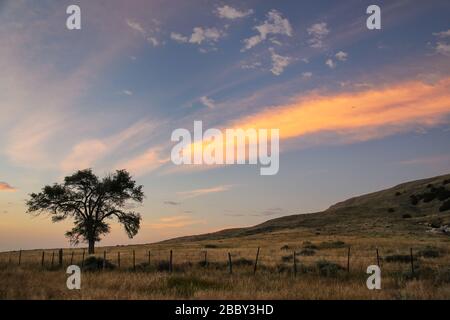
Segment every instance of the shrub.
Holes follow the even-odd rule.
[[[450,183],[450,179],[445,179],[447,180],[444,180],[442,184],[445,185]]]
[[[91,256],[84,260],[83,269],[85,271],[94,271],[103,270],[103,266],[106,269],[113,269],[116,267],[112,263],[107,260],[105,260],[102,258],[97,257],[93,256]]]
[[[280,259],[284,262],[289,262],[293,261],[293,255],[287,255],[285,256],[284,256]],[[296,258],[296,263],[298,260],[296,256]]]
[[[306,245],[302,247],[305,249],[317,250],[319,249],[317,245],[311,244],[310,245]]]
[[[282,246],[280,249],[283,250],[288,250],[291,248],[287,245]]]
[[[425,249],[421,250],[417,253],[417,255],[425,258],[437,258],[441,256],[441,255],[440,251],[436,248],[432,247],[426,247]]]
[[[232,262],[233,265],[240,266],[249,266],[254,264],[255,263],[251,260],[244,258],[240,257],[242,258],[237,259],[233,261]]]
[[[325,249],[342,248],[346,246],[345,242],[341,241],[337,240],[339,241],[327,242],[323,242],[319,245],[321,249],[322,248]]]
[[[450,198],[450,190],[448,190],[444,187],[439,187],[436,192],[437,194],[437,199],[441,201],[444,201]]]
[[[341,266],[332,262],[330,262],[326,260],[321,260],[316,263],[316,267],[318,271],[321,276],[332,277],[334,277],[338,275],[339,271],[345,270]]]
[[[315,250],[311,249],[305,249],[301,250],[298,254],[302,256],[312,256],[316,254]]]
[[[412,195],[411,194],[410,199],[412,205],[417,205],[419,203],[419,199],[416,195]]]
[[[450,210],[450,200],[447,200],[447,201],[443,203],[439,209],[440,213],[441,212],[445,211]]]
[[[218,246],[214,244],[205,244],[205,246],[203,247],[208,248],[218,248]]]
[[[395,196],[399,196],[403,193],[400,192],[397,192],[396,191]]]
[[[402,217],[404,219],[408,219],[413,217],[409,214],[403,214]]]
[[[395,209],[393,208],[388,208],[388,213],[394,213],[395,211]]]
[[[390,263],[392,262],[407,263],[411,261],[411,259],[410,255],[406,255],[394,254],[395,255],[390,255],[385,257],[385,261]],[[415,260],[417,259],[414,255],[413,259]]]

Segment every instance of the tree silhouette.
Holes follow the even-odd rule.
[[[38,215],[44,213],[50,213],[53,222],[58,222],[69,218],[73,218],[75,226],[65,234],[73,244],[78,244],[80,240],[89,243],[89,255],[94,253],[95,242],[100,241],[100,236],[110,232],[109,220],[115,218],[122,224],[127,234],[131,238],[137,234],[140,226],[141,217],[139,213],[127,210],[132,202],[142,203],[144,198],[142,186],[138,186],[126,170],[119,170],[100,179],[89,169],[84,169],[64,178],[64,183],[44,186],[40,193],[32,193],[27,203],[29,213]]]

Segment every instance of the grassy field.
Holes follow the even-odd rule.
[[[272,233],[263,239],[245,238],[183,244],[164,244],[141,246],[99,248],[97,256],[101,258],[106,250],[107,260],[116,268],[96,271],[83,271],[82,276],[82,289],[71,291],[66,288],[66,270],[57,267],[57,251],[55,250],[54,267],[50,267],[52,251],[46,251],[45,266],[41,266],[42,251],[22,251],[21,263],[18,267],[18,253],[0,255],[0,299],[7,299],[450,299],[450,270],[449,239],[438,236],[428,236],[421,239],[395,238],[330,237],[316,236],[309,237],[300,233],[289,231]],[[382,274],[382,289],[377,291],[368,290],[366,286],[366,266],[377,263],[376,252],[378,246],[380,255]],[[73,264],[81,265],[82,250],[74,250]],[[258,245],[261,249],[257,271],[254,275],[254,263]],[[169,250],[173,250],[173,273],[168,272]],[[412,276],[409,255],[411,246],[413,250],[415,274]],[[71,251],[64,251],[64,266],[70,265]],[[232,255],[233,273],[229,275],[228,252]],[[348,245],[351,247],[350,272],[347,272]],[[297,253],[297,275],[294,274],[293,251]],[[136,269],[133,268],[133,249],[135,253]],[[118,268],[118,252],[120,252],[120,268]],[[204,265],[205,249],[208,263]],[[152,255],[148,264],[148,250]]]
[[[439,210],[449,196],[446,188],[450,185],[449,175],[404,184],[382,191],[344,201],[321,213],[289,216],[271,220],[253,227],[228,230],[210,234],[178,238],[156,244],[97,248],[96,255],[99,260],[106,254],[108,268],[96,270],[97,264],[83,263],[83,249],[64,249],[64,267],[71,263],[83,266],[81,290],[67,290],[65,269],[57,266],[58,250],[46,250],[42,267],[42,250],[22,251],[19,266],[19,252],[0,252],[0,299],[450,299],[450,239],[448,231],[450,220],[450,210]],[[382,271],[382,290],[367,290],[367,266],[377,264],[377,247]],[[169,272],[169,253],[173,252],[173,272]],[[258,246],[260,251],[256,275],[254,265]],[[231,254],[233,273],[229,272],[228,253]],[[412,270],[410,252],[412,247],[414,274]],[[350,270],[347,269],[349,246],[350,250]],[[294,251],[296,255],[296,273],[294,273]],[[410,200],[415,196],[420,199],[416,203]]]

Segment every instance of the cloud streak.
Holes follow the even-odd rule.
[[[0,192],[13,192],[17,191],[17,189],[13,187],[9,184],[6,182],[1,182],[0,180]]]
[[[328,134],[335,138],[343,136],[345,141],[364,141],[397,133],[410,131],[420,126],[427,127],[435,126],[446,122],[450,113],[450,78],[445,78],[432,85],[417,81],[404,82],[384,88],[353,92],[325,95],[315,92],[298,99],[294,103],[287,105],[274,106],[260,112],[238,120],[232,125],[243,128],[280,128],[280,138],[287,139],[310,136],[317,134]]]
[[[230,190],[232,186],[230,185],[219,185],[221,186],[217,186],[209,188],[198,189],[187,191],[178,192],[177,195],[178,195],[185,199],[198,197],[201,196],[207,195],[209,194],[222,192]]]

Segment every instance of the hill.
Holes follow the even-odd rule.
[[[427,233],[435,233],[450,234],[450,174],[404,183],[388,189],[356,197],[340,202],[321,212],[292,215],[269,220],[263,223],[251,227],[228,229],[206,234],[175,238],[162,242],[167,243],[224,239],[237,237],[254,236],[286,230],[299,230],[319,235],[353,235],[382,236],[398,234],[407,235],[423,235]]]

